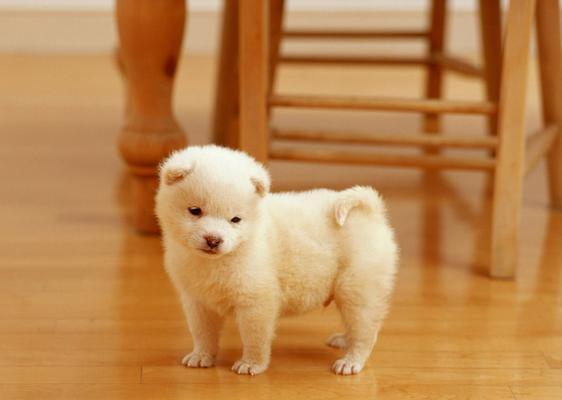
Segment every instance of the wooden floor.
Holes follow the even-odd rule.
[[[374,184],[386,197],[402,250],[402,261],[392,310],[365,371],[354,377],[333,376],[328,368],[339,352],[323,346],[328,335],[339,330],[338,317],[331,307],[303,317],[283,320],[279,326],[270,369],[258,377],[237,376],[228,370],[240,351],[240,341],[231,320],[227,325],[217,368],[206,370],[188,370],[178,363],[192,345],[178,303],[162,267],[162,253],[159,238],[138,236],[126,223],[129,200],[127,179],[114,147],[121,114],[122,85],[109,57],[62,57],[0,56],[0,347],[0,399],[294,399],[481,399],[555,400],[562,399],[562,214],[547,210],[544,172],[541,166],[526,182],[520,255],[521,263],[516,281],[492,281],[486,276],[489,206],[486,196],[486,177],[473,173],[446,173],[438,175],[390,169],[274,163],[272,169],[276,189],[328,186],[338,188],[354,184]],[[407,69],[382,70],[325,68],[297,70],[292,68],[282,71],[280,86],[284,92],[419,95],[421,73]],[[213,60],[193,58],[182,63],[179,77],[177,112],[193,143],[208,142],[214,70]],[[413,115],[287,112],[274,114],[275,124],[287,126],[344,126],[349,129],[409,132],[418,128],[421,120]],[[476,99],[482,91],[479,85],[455,78],[448,82],[448,94],[457,98]],[[450,118],[445,121],[447,131],[479,134],[486,123],[476,118]],[[536,126],[539,115],[534,95],[529,106],[530,127]]]

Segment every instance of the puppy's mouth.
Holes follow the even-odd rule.
[[[216,255],[220,254],[219,250],[218,249],[200,248],[199,249],[200,251],[206,254],[211,255]]]

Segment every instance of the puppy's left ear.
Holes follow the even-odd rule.
[[[270,186],[271,184],[269,175],[264,168],[260,166],[259,171],[253,176],[249,179],[254,187],[256,192],[260,197],[264,197],[270,190]]]
[[[159,175],[161,183],[167,185],[173,185],[182,181],[191,173],[194,167],[194,162],[192,156],[193,153],[199,151],[199,147],[195,146],[187,149],[172,152],[159,166]]]
[[[162,177],[167,185],[171,185],[178,182],[182,181],[190,172],[190,170],[186,168],[168,168],[163,171],[162,176]]]

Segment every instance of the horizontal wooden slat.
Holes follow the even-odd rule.
[[[364,65],[427,65],[430,61],[425,57],[413,57],[397,56],[393,57],[383,56],[371,56],[319,55],[298,55],[283,55],[279,58],[279,62],[287,64],[341,64]]]
[[[359,152],[347,149],[333,149],[314,147],[306,147],[275,143],[271,146],[270,153],[270,159],[302,161],[314,162],[382,165],[400,167],[440,168],[474,170],[489,170],[495,168],[495,160],[491,159],[469,158],[454,158],[450,157],[422,155],[423,156],[388,154]]]
[[[525,175],[529,174],[550,149],[554,143],[559,131],[557,125],[549,125],[543,130],[528,137],[527,140],[525,167],[524,171]]]
[[[498,137],[467,137],[436,135],[412,134],[377,134],[361,132],[340,132],[318,131],[297,131],[273,130],[273,138],[305,141],[316,141],[367,144],[376,144],[406,146],[443,147],[478,148],[496,148],[498,144]]]
[[[269,104],[276,107],[299,108],[337,109],[356,110],[367,110],[390,111],[434,113],[477,114],[494,114],[497,108],[495,104],[487,102],[437,100],[388,98],[364,97],[358,97],[310,96],[283,95],[274,95],[269,99]]]
[[[481,78],[484,76],[483,69],[469,62],[454,56],[439,54],[434,55],[430,57],[422,56],[365,56],[343,55],[328,55],[318,54],[314,55],[304,54],[291,54],[279,56],[279,62],[287,64],[325,64],[358,65],[382,65],[423,66],[435,63],[440,64],[449,71],[472,77]]]
[[[311,39],[388,39],[425,38],[429,35],[427,31],[417,30],[373,30],[365,31],[337,30],[302,30],[292,29],[283,31],[283,37],[287,38],[298,39],[302,38]]]
[[[423,66],[434,63],[439,63],[449,71],[468,76],[477,78],[481,78],[485,75],[481,68],[459,58],[443,56],[435,56],[434,58],[420,57],[392,56],[359,56],[337,55],[316,55],[295,54],[291,55],[281,55],[278,61],[285,64],[324,64],[347,65],[369,65],[388,66],[392,65],[407,66]]]
[[[484,72],[482,68],[460,58],[453,56],[441,54],[437,54],[432,57],[431,62],[436,62],[434,63],[440,64],[449,71],[454,72],[468,76],[480,78],[484,78]]]

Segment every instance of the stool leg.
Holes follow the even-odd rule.
[[[269,19],[270,44],[269,51],[269,69],[268,92],[270,95],[274,90],[275,82],[281,43],[282,40],[285,0],[270,0]]]
[[[268,119],[267,104],[268,82],[268,65],[269,17],[268,10],[270,2],[261,0],[246,0],[240,1],[239,10],[239,41],[240,47],[239,60],[240,82],[240,114],[239,147],[253,156],[261,162],[266,162],[268,154]]]
[[[126,81],[127,91],[126,120],[119,137],[119,147],[122,157],[127,163],[133,176],[132,184],[133,198],[133,223],[141,232],[157,232],[158,228],[154,214],[154,196],[158,184],[157,169],[159,162],[172,151],[186,145],[185,135],[174,118],[172,110],[172,97],[173,85],[183,34],[186,11],[185,0],[156,1],[150,0],[118,0],[116,6],[118,31],[120,40],[119,59]]]
[[[488,100],[494,103],[498,102],[500,94],[501,61],[502,47],[501,27],[502,23],[501,4],[501,0],[479,0],[479,6],[481,37],[481,43],[485,76],[486,94]],[[494,114],[489,117],[489,134],[493,135],[497,135],[497,118]]]
[[[238,66],[239,58],[238,24],[239,0],[228,0],[224,2],[224,7],[222,21],[222,30],[218,69],[214,112],[213,139],[214,143],[233,148],[239,148],[239,71]]]
[[[549,153],[548,160],[549,184],[551,204],[554,208],[562,209],[562,80],[561,52],[560,33],[560,8],[557,0],[540,0],[537,4],[537,33],[542,93],[543,117],[545,125],[557,124],[559,131],[557,139]]]
[[[510,0],[507,20],[498,119],[500,142],[495,178],[492,223],[491,271],[492,277],[510,278],[514,276],[518,255],[518,238],[521,202],[525,143],[525,105],[529,58],[529,45],[535,5],[535,0]]]
[[[447,0],[432,0],[431,4],[429,33],[428,54],[430,61],[427,68],[426,85],[426,98],[439,98],[442,96],[443,70],[442,64],[436,61],[436,56],[443,53],[444,47],[447,10],[446,11]],[[437,133],[440,129],[440,116],[437,114],[426,114],[424,118],[424,131],[432,133]]]

